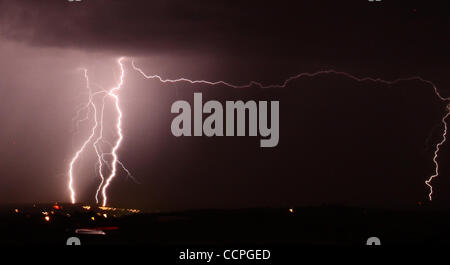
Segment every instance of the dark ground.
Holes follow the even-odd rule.
[[[384,245],[433,245],[448,244],[450,212],[435,211],[424,207],[419,207],[415,210],[400,212],[374,209],[349,208],[337,206],[327,206],[304,208],[294,208],[293,214],[287,209],[276,209],[202,210],[168,213],[150,213],[124,214],[109,212],[107,218],[100,216],[104,211],[97,209],[86,210],[78,206],[67,206],[58,210],[52,209],[51,205],[44,206],[4,207],[1,212],[0,221],[0,245],[65,245],[67,238],[74,236],[80,237],[83,245],[146,245],[163,247],[170,246],[196,247],[203,246],[219,247],[226,246],[286,246],[329,245],[360,246],[365,245],[367,238],[374,236],[379,237]],[[107,227],[105,231],[106,235],[75,235],[76,228],[102,228]],[[48,211],[51,220],[46,222],[41,211]],[[90,217],[96,217],[94,222]]]

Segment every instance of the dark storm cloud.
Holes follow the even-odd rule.
[[[68,47],[97,50],[115,50],[126,54],[135,53],[155,54],[163,52],[208,52],[234,54],[258,57],[287,56],[297,57],[309,62],[326,59],[338,61],[359,59],[363,56],[368,62],[378,61],[383,53],[396,59],[436,63],[449,43],[446,37],[449,26],[448,13],[443,0],[427,6],[414,0],[403,3],[383,3],[383,9],[368,5],[366,1],[348,1],[345,5],[337,1],[320,1],[302,2],[276,1],[265,3],[258,1],[207,1],[203,0],[187,1],[145,1],[85,0],[81,2],[71,2],[64,0],[42,0],[38,1],[12,0],[2,0],[0,6],[2,35],[12,39],[21,40],[34,45]]]
[[[75,3],[62,0],[47,0],[45,1],[2,1],[0,8],[2,23],[2,33],[9,38],[20,40],[36,45],[44,45],[94,49],[121,49],[129,51],[138,50],[153,53],[163,50],[170,51],[177,49],[205,48],[223,44],[220,39],[224,36],[231,35],[239,28],[239,21],[241,16],[240,7],[236,4],[225,5],[224,2],[198,1],[124,1],[86,0],[79,3]]]

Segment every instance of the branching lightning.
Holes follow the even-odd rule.
[[[144,77],[147,79],[157,79],[163,83],[170,83],[185,82],[193,84],[220,85],[235,88],[248,88],[254,86],[264,89],[269,88],[285,88],[291,81],[305,77],[313,77],[321,75],[327,75],[331,74],[340,75],[359,82],[366,82],[366,81],[382,83],[388,85],[393,85],[400,82],[416,80],[427,84],[431,86],[436,96],[441,100],[447,103],[446,112],[442,119],[441,119],[444,129],[442,133],[442,139],[435,147],[433,161],[435,168],[435,173],[428,178],[425,183],[429,188],[429,200],[432,201],[433,189],[431,183],[433,179],[439,176],[439,164],[438,160],[439,156],[440,148],[446,141],[447,129],[447,124],[446,120],[450,114],[450,97],[444,98],[439,92],[435,84],[434,83],[419,76],[414,76],[405,78],[401,78],[389,81],[378,78],[368,77],[358,77],[349,73],[333,70],[318,71],[313,73],[302,73],[289,77],[281,84],[264,85],[260,82],[252,81],[246,84],[240,85],[231,84],[224,81],[220,81],[192,80],[184,78],[172,79],[164,79],[158,75],[148,75],[140,68],[135,65],[134,61],[132,61],[132,67]]]
[[[74,118],[76,133],[78,130],[79,124],[85,121],[89,120],[89,114],[92,108],[94,112],[93,116],[94,124],[91,129],[91,133],[74,155],[69,165],[69,188],[71,195],[72,204],[76,202],[76,194],[73,186],[74,180],[74,166],[77,161],[88,145],[93,141],[92,146],[97,157],[96,170],[100,178],[100,183],[96,191],[95,198],[96,202],[99,203],[99,193],[101,192],[103,199],[102,205],[105,206],[107,202],[107,189],[113,179],[117,174],[117,169],[118,165],[126,172],[129,177],[133,178],[130,172],[118,158],[117,152],[123,139],[121,124],[122,114],[119,103],[119,96],[115,93],[120,89],[123,84],[125,71],[124,70],[123,63],[124,58],[117,59],[120,67],[120,79],[117,85],[109,90],[100,89],[100,91],[93,93],[89,82],[89,78],[87,73],[87,69],[84,69],[84,75],[89,93],[88,102],[80,106]],[[110,144],[107,140],[103,139],[104,123],[104,114],[106,97],[112,98],[117,115],[117,122],[115,127],[118,137],[114,145]],[[98,113],[97,106],[93,98],[98,95],[103,95],[101,99],[100,118],[98,118]],[[101,148],[101,143],[108,143],[112,148],[111,153],[104,153]],[[110,169],[110,173],[106,179],[103,173],[105,166]],[[110,166],[104,156],[110,155],[113,157]],[[79,117],[84,110],[87,114],[82,118]],[[97,137],[95,137],[97,132]]]
[[[69,181],[68,186],[70,191],[72,204],[76,202],[76,194],[73,186],[74,180],[74,176],[73,169],[80,156],[85,150],[88,145],[92,142],[92,146],[97,156],[96,171],[100,178],[100,183],[96,191],[95,198],[98,204],[100,192],[102,196],[102,205],[106,206],[108,202],[107,191],[113,179],[118,175],[118,165],[132,178],[130,171],[125,167],[118,157],[118,152],[124,137],[122,131],[122,123],[123,113],[120,107],[120,99],[117,93],[122,87],[124,83],[125,71],[123,63],[124,58],[119,58],[117,62],[120,68],[120,76],[118,84],[109,90],[100,89],[100,91],[93,93],[90,86],[87,70],[84,70],[84,76],[86,80],[86,85],[89,91],[89,97],[88,102],[79,109],[74,119],[77,128],[80,123],[89,119],[89,113],[93,109],[94,123],[91,129],[91,133],[74,155],[69,165]],[[448,125],[446,121],[450,114],[450,97],[442,97],[434,83],[430,81],[417,76],[401,78],[391,81],[370,77],[358,77],[349,73],[332,70],[327,70],[310,73],[302,73],[289,77],[280,84],[263,85],[261,82],[251,81],[249,83],[240,85],[232,84],[224,81],[191,80],[186,78],[170,79],[165,79],[158,75],[148,75],[132,61],[130,66],[147,79],[156,79],[163,83],[173,83],[186,82],[192,84],[204,84],[212,86],[221,85],[233,88],[243,88],[258,87],[262,89],[271,88],[285,88],[291,81],[306,77],[310,78],[323,75],[340,75],[358,82],[373,82],[382,83],[388,85],[393,85],[400,82],[413,81],[419,81],[432,87],[435,94],[440,100],[447,103],[446,111],[441,120],[443,127],[442,138],[435,146],[433,159],[434,167],[434,174],[429,177],[425,182],[429,189],[429,200],[432,201],[433,187],[431,183],[433,179],[439,176],[439,155],[441,147],[446,141]],[[105,101],[108,96],[112,100],[116,115],[116,122],[114,127],[117,137],[113,145],[103,138]],[[100,116],[98,119],[98,113],[97,106],[94,102],[94,97],[98,95],[102,95],[100,110]],[[107,144],[112,150],[108,153],[104,153],[101,148],[101,144]],[[86,117],[79,119],[81,111],[86,111]],[[104,169],[109,169],[109,174],[105,178]],[[107,156],[112,158],[110,163],[108,163]]]
[[[89,80],[89,78],[87,74],[87,69],[84,69],[84,76],[86,80],[86,85],[89,90],[89,100],[87,105],[93,108],[94,112],[94,120],[95,124],[92,128],[91,133],[88,138],[84,142],[81,147],[75,154],[75,155],[72,159],[69,166],[69,189],[71,193],[71,199],[72,203],[76,203],[76,195],[75,191],[73,187],[74,178],[73,173],[73,168],[75,164],[79,158],[81,153],[85,150],[86,147],[93,138],[95,135],[96,130],[98,125],[97,116],[97,110],[95,105],[93,102],[93,98],[94,96],[90,87]]]
[[[117,121],[116,126],[118,137],[114,146],[113,145],[112,154],[113,158],[111,172],[107,179],[105,184],[102,189],[103,201],[103,206],[106,206],[107,202],[107,198],[106,191],[110,184],[113,178],[116,176],[117,172],[118,157],[117,152],[123,139],[121,124],[122,124],[122,112],[120,108],[119,101],[119,96],[115,92],[119,90],[122,86],[124,81],[124,72],[125,74],[123,63],[122,63],[124,58],[120,58],[118,61],[120,68],[121,73],[120,76],[120,81],[118,85],[110,90],[108,94],[110,96],[113,98],[117,114]]]

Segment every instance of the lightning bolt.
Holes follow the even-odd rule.
[[[249,83],[241,85],[232,84],[225,81],[192,80],[185,78],[169,79],[165,79],[158,75],[147,75],[141,68],[137,67],[133,59],[132,64],[132,68],[141,74],[145,79],[156,79],[163,83],[171,83],[186,82],[192,84],[204,84],[213,86],[216,85],[222,85],[233,88],[248,88],[255,86],[262,89],[273,88],[285,88],[291,81],[305,77],[309,77],[310,78],[321,75],[327,75],[331,74],[343,76],[352,80],[359,82],[367,82],[365,81],[380,83],[388,85],[393,85],[399,83],[399,82],[412,81],[416,80],[424,83],[432,87],[435,94],[439,99],[445,102],[450,102],[450,97],[446,98],[442,96],[434,83],[419,76],[415,76],[396,79],[392,81],[384,80],[380,78],[366,77],[358,77],[349,73],[335,70],[325,70],[312,73],[301,73],[287,78],[283,83],[279,84],[263,85],[262,83],[255,81],[250,81]],[[436,146],[434,152],[433,161],[435,169],[435,173],[428,178],[425,183],[429,188],[429,200],[432,201],[433,189],[431,183],[433,179],[439,176],[439,164],[438,159],[441,146],[446,142],[447,128],[448,128],[446,120],[450,114],[450,103],[447,103],[446,112],[441,121],[443,125],[444,129],[442,133],[442,139]]]
[[[433,190],[433,186],[431,184],[432,180],[437,177],[439,176],[439,164],[438,159],[440,148],[446,141],[447,132],[448,126],[446,120],[450,114],[450,104],[448,105],[447,106],[447,112],[445,116],[441,119],[442,124],[444,128],[442,135],[442,138],[440,142],[438,142],[435,148],[433,159],[433,161],[435,169],[435,173],[428,178],[429,179],[425,181],[425,183],[429,188],[430,189],[429,196],[429,200],[432,201]]]
[[[117,118],[116,127],[118,137],[112,149],[111,155],[113,156],[111,173],[106,180],[106,182],[102,189],[103,201],[103,206],[106,206],[107,202],[107,196],[106,191],[114,177],[116,176],[117,172],[118,157],[117,152],[123,139],[122,129],[121,124],[122,126],[122,117],[123,115],[119,103],[119,97],[116,93],[122,86],[124,82],[124,75],[125,73],[123,63],[124,58],[123,57],[118,60],[118,64],[120,65],[120,80],[118,85],[109,91],[108,95],[113,98],[117,114]]]
[[[105,100],[106,96],[105,95],[102,99],[102,103],[100,119],[100,131],[98,136],[96,140],[93,145],[97,156],[98,162],[98,173],[101,180],[99,185],[96,191],[95,198],[97,205],[99,202],[98,195],[101,188],[104,182],[103,167],[103,163],[107,163],[106,162],[103,157],[103,155],[101,151],[99,151],[99,146],[98,146],[103,137],[103,122],[104,116]]]
[[[96,191],[95,198],[97,205],[99,202],[99,194],[101,190],[103,201],[102,205],[106,207],[107,199],[107,189],[113,179],[117,174],[117,169],[118,165],[125,171],[130,178],[134,179],[130,172],[118,158],[117,152],[123,139],[121,124],[122,114],[119,103],[119,98],[116,92],[123,86],[125,70],[124,72],[123,62],[124,58],[119,58],[117,62],[119,63],[121,73],[119,81],[117,85],[109,90],[102,89],[94,93],[92,91],[87,72],[87,69],[84,69],[84,75],[86,82],[86,86],[89,92],[88,103],[80,105],[76,113],[76,116],[72,119],[75,124],[75,132],[77,132],[80,123],[89,120],[89,115],[92,108],[94,111],[94,125],[92,126],[90,134],[73,156],[69,165],[69,182],[68,186],[70,191],[72,204],[76,202],[76,193],[73,186],[74,180],[74,167],[76,163],[89,144],[93,141],[92,146],[97,157],[96,170],[100,178],[100,183]],[[103,139],[105,100],[107,96],[112,97],[117,114],[116,130],[118,137],[114,145],[110,144],[107,140]],[[100,120],[98,120],[98,110],[93,98],[102,94],[100,113]],[[113,150],[109,153],[104,153],[101,148],[102,143],[109,144]],[[111,171],[106,179],[103,170],[105,166]],[[113,158],[110,166],[105,158],[108,154]],[[80,118],[82,112],[87,112],[83,118]],[[99,131],[95,139],[95,136],[98,129]]]
[[[77,129],[79,123],[89,119],[89,113],[91,109],[94,111],[94,124],[91,129],[91,133],[74,155],[69,165],[69,182],[68,186],[70,191],[72,203],[75,203],[76,194],[73,186],[74,178],[73,169],[80,156],[85,150],[88,144],[92,142],[99,126],[99,132],[95,140],[92,145],[97,156],[96,171],[100,178],[100,183],[96,191],[95,198],[97,203],[99,203],[99,194],[102,193],[102,205],[106,206],[108,202],[107,190],[114,178],[116,177],[119,165],[126,172],[129,177],[133,178],[130,172],[118,158],[118,151],[123,140],[122,125],[123,114],[120,105],[120,99],[117,93],[122,87],[124,83],[125,73],[123,61],[123,57],[117,60],[120,70],[120,76],[118,84],[109,90],[103,90],[93,93],[91,89],[86,68],[84,71],[84,76],[86,80],[86,85],[89,91],[89,97],[88,102],[79,109],[75,118]],[[431,183],[433,179],[439,176],[439,154],[441,146],[446,142],[447,130],[448,126],[446,120],[450,115],[450,97],[442,97],[434,83],[419,76],[414,76],[405,78],[401,78],[390,81],[371,77],[358,77],[349,73],[333,70],[327,70],[310,73],[306,72],[295,75],[286,79],[280,84],[263,85],[261,82],[251,81],[246,84],[238,85],[223,81],[192,80],[187,78],[165,79],[158,75],[148,75],[132,61],[131,64],[132,68],[139,73],[146,79],[156,79],[163,83],[173,83],[186,82],[191,84],[222,85],[233,88],[243,88],[258,87],[262,89],[273,88],[285,88],[291,81],[306,77],[311,78],[323,75],[339,75],[358,82],[372,82],[393,85],[400,82],[413,81],[419,81],[432,87],[435,94],[440,100],[447,103],[446,111],[441,120],[444,129],[442,133],[442,139],[435,145],[433,160],[435,171],[424,183],[429,187],[429,199],[432,200],[433,190]],[[112,99],[116,114],[115,130],[117,137],[113,145],[103,138],[105,100],[107,96]],[[103,94],[100,112],[100,121],[98,121],[98,113],[96,105],[94,102],[94,97],[99,94]],[[101,150],[100,143],[105,143],[110,146],[111,152],[105,153]],[[102,172],[106,166],[110,172],[106,178]],[[80,113],[86,109],[86,117],[79,119]],[[111,166],[104,156],[112,156]]]
[[[89,78],[87,73],[87,69],[84,69],[84,75],[86,82],[86,87],[88,88],[89,92],[89,97],[88,101],[87,106],[92,108],[94,111],[94,125],[91,130],[91,134],[88,137],[83,143],[81,147],[77,151],[71,161],[69,165],[69,182],[68,187],[70,191],[71,195],[71,200],[73,204],[76,202],[76,194],[73,185],[74,180],[73,169],[75,164],[78,160],[81,154],[85,149],[86,147],[91,141],[95,135],[96,130],[98,125],[97,116],[97,109],[93,101],[94,97],[94,95],[92,92],[89,82]]]

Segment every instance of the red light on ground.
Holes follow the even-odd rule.
[[[53,208],[57,210],[60,210],[60,206],[58,205],[54,205]]]

